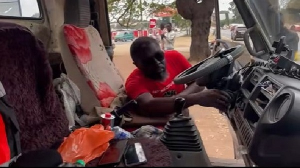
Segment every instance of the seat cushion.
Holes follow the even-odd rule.
[[[90,26],[85,28],[81,28],[71,25],[64,25],[63,30],[64,36],[67,44],[71,53],[74,57],[76,63],[80,71],[85,79],[84,79],[93,91],[99,101],[99,106],[109,108],[115,100],[119,97],[118,95],[122,94],[123,82],[124,81],[119,72],[115,67],[113,62],[110,59],[106,52],[105,47],[98,32],[94,27]]]

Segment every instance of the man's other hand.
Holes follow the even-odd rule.
[[[205,90],[201,92],[197,93],[198,94],[197,96],[199,101],[198,104],[202,106],[209,107],[213,107],[225,112],[228,108],[230,104],[230,97],[225,93],[221,91],[213,89],[208,89],[210,90]]]

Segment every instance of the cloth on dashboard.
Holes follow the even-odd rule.
[[[159,140],[159,139],[163,134],[163,130],[162,130],[150,125],[145,125],[147,126],[142,126],[142,127],[130,133],[135,137],[138,138],[146,138],[155,139]]]

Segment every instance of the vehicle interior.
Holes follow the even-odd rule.
[[[163,128],[164,134],[158,141],[133,139],[132,142],[139,142],[143,145],[148,160],[146,166],[179,167],[213,167],[230,167],[235,165],[214,165],[207,154],[200,135],[192,118],[182,114],[185,100],[180,98],[175,101],[175,114],[167,118],[146,118],[130,111],[136,107],[136,101],[129,101],[124,90],[124,79],[112,62],[113,50],[107,5],[107,0],[31,0],[36,2],[37,12],[33,15],[20,15],[20,11],[10,7],[0,14],[0,51],[1,55],[0,68],[0,97],[6,96],[9,106],[14,110],[10,114],[10,122],[16,125],[13,134],[21,143],[9,142],[16,152],[11,152],[11,159],[22,153],[44,149],[57,149],[64,139],[70,135],[72,131],[82,127],[90,127],[99,122],[101,114],[110,112],[116,116],[114,124],[128,130],[136,129],[144,125],[151,125]],[[245,45],[230,46],[226,41],[221,39],[220,25],[216,32],[217,38],[215,42],[211,56],[183,72],[174,79],[175,84],[186,84],[208,75],[212,78],[206,87],[221,90],[230,96],[231,104],[227,111],[220,112],[228,118],[237,138],[240,152],[246,167],[285,166],[299,166],[300,147],[298,143],[300,139],[299,111],[300,93],[299,79],[300,75],[300,65],[295,62],[294,58],[298,51],[299,38],[296,32],[290,30],[289,15],[300,14],[300,6],[283,4],[278,0],[233,0],[242,18],[247,29],[244,34],[243,40]],[[73,95],[69,96],[63,90],[65,80],[71,88]],[[97,166],[99,158],[89,162],[86,166]],[[0,8],[5,8],[6,0],[0,0]],[[243,59],[245,51],[251,55],[251,59]],[[29,0],[20,0],[12,2],[21,3]],[[218,2],[214,8],[218,11]],[[124,167],[123,163],[116,165]],[[16,117],[11,117],[14,112]],[[6,14],[13,10],[12,14]]]

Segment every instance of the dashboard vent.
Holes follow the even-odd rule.
[[[245,119],[244,119],[239,111],[240,110],[235,110],[234,114],[234,118],[238,129],[240,133],[241,138],[243,142],[243,146],[244,145],[247,147],[249,147],[253,136],[253,131],[252,131],[250,126]]]

